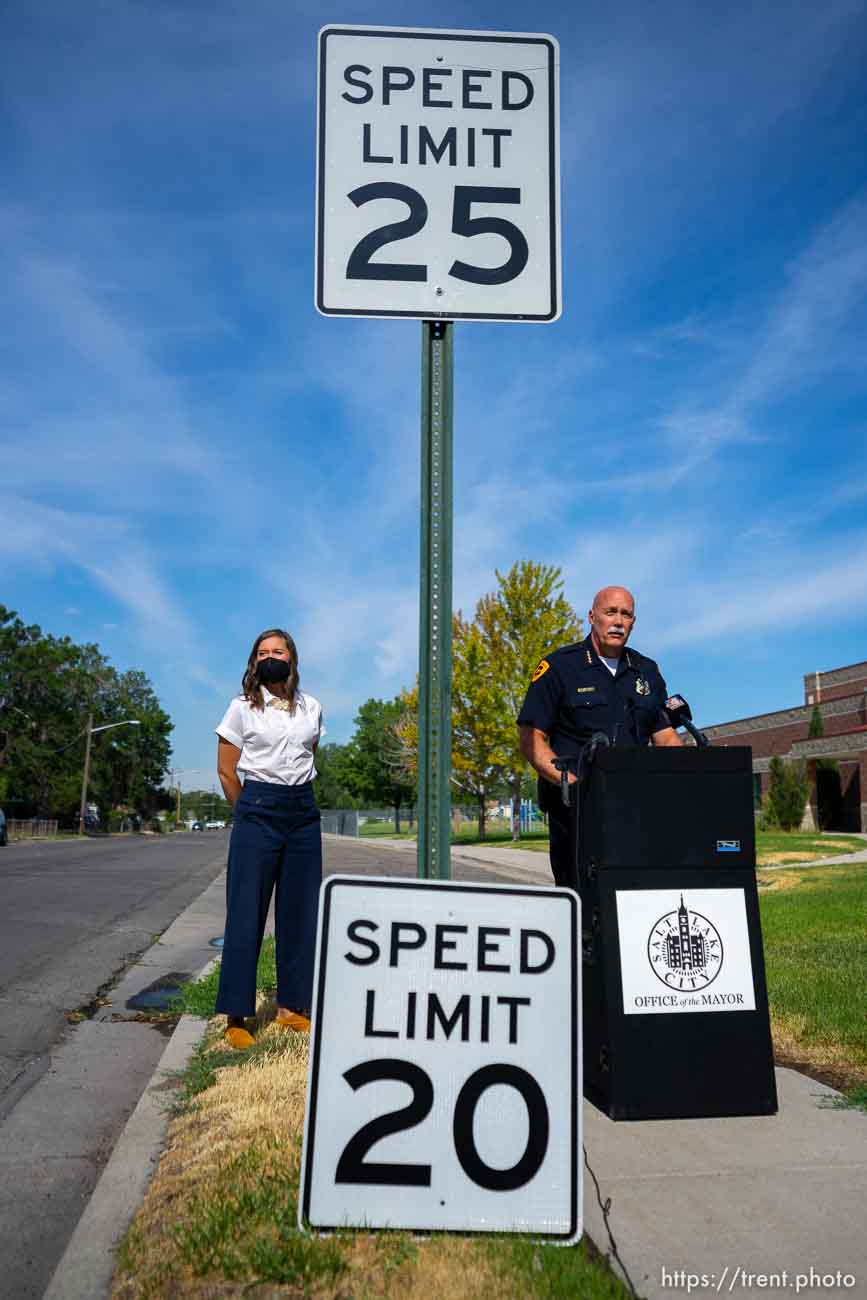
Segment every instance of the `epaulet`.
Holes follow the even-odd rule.
[[[631,647],[627,647],[627,651],[636,666],[643,666],[650,665],[657,669],[656,661]]]
[[[549,660],[554,657],[579,651],[583,648],[584,642],[580,641],[559,647],[555,650],[546,653],[544,657]]]

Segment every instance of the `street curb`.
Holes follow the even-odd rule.
[[[42,1300],[97,1300],[108,1295],[116,1265],[116,1249],[143,1200],[160,1155],[170,1119],[169,1109],[175,1076],[185,1068],[207,1025],[207,1019],[183,1014],[169,1040],[151,1079],[130,1116],[96,1185],[45,1292]],[[194,978],[199,979],[211,970],[218,958],[207,963]]]

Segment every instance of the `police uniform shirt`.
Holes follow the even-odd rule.
[[[314,764],[315,746],[325,733],[321,705],[314,697],[301,691],[296,691],[294,711],[281,707],[285,703],[262,686],[264,709],[255,709],[242,695],[233,699],[216,730],[217,734],[241,750],[236,770],[248,780],[294,786],[313,780],[317,773]]]
[[[575,756],[595,733],[603,732],[612,745],[646,745],[654,733],[672,726],[663,708],[668,692],[656,662],[629,648],[623,648],[614,676],[597,654],[589,635],[584,641],[553,651],[541,660],[534,673],[518,718],[518,724],[532,727],[547,735],[552,749],[559,756]]]

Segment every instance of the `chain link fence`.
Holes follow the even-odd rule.
[[[395,816],[393,808],[352,810],[346,809],[320,809],[322,833],[355,836],[366,834],[375,836],[377,831],[382,834],[395,833]],[[475,823],[479,813],[474,806],[453,805],[451,811],[452,822],[455,829],[459,829],[462,824]],[[400,832],[415,832],[417,827],[415,806],[406,805],[400,809]],[[365,825],[369,827],[365,833],[362,829]]]
[[[357,810],[337,809],[339,810],[320,809],[322,833],[357,837],[359,833],[359,814]]]

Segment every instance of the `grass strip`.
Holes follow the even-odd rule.
[[[522,1238],[434,1235],[420,1242],[407,1233],[344,1232],[327,1237],[298,1232],[296,1219],[307,1068],[307,1037],[263,1024],[253,1048],[227,1057],[218,1038],[221,1022],[216,1022],[191,1062],[183,1080],[187,1103],[170,1124],[167,1146],[143,1203],[120,1248],[111,1300],[149,1300],[170,1295],[176,1300],[256,1295],[314,1296],[319,1300],[367,1296],[391,1300],[544,1300],[580,1296],[585,1300],[626,1300],[627,1291],[584,1242],[573,1248],[536,1245]]]
[[[219,981],[220,965],[218,961],[203,977],[182,984],[175,998],[170,1002],[168,1010],[172,1014],[187,1014],[210,1019],[214,1014]],[[261,992],[276,990],[277,981],[276,970],[276,949],[273,935],[264,940],[257,965],[256,988]]]

